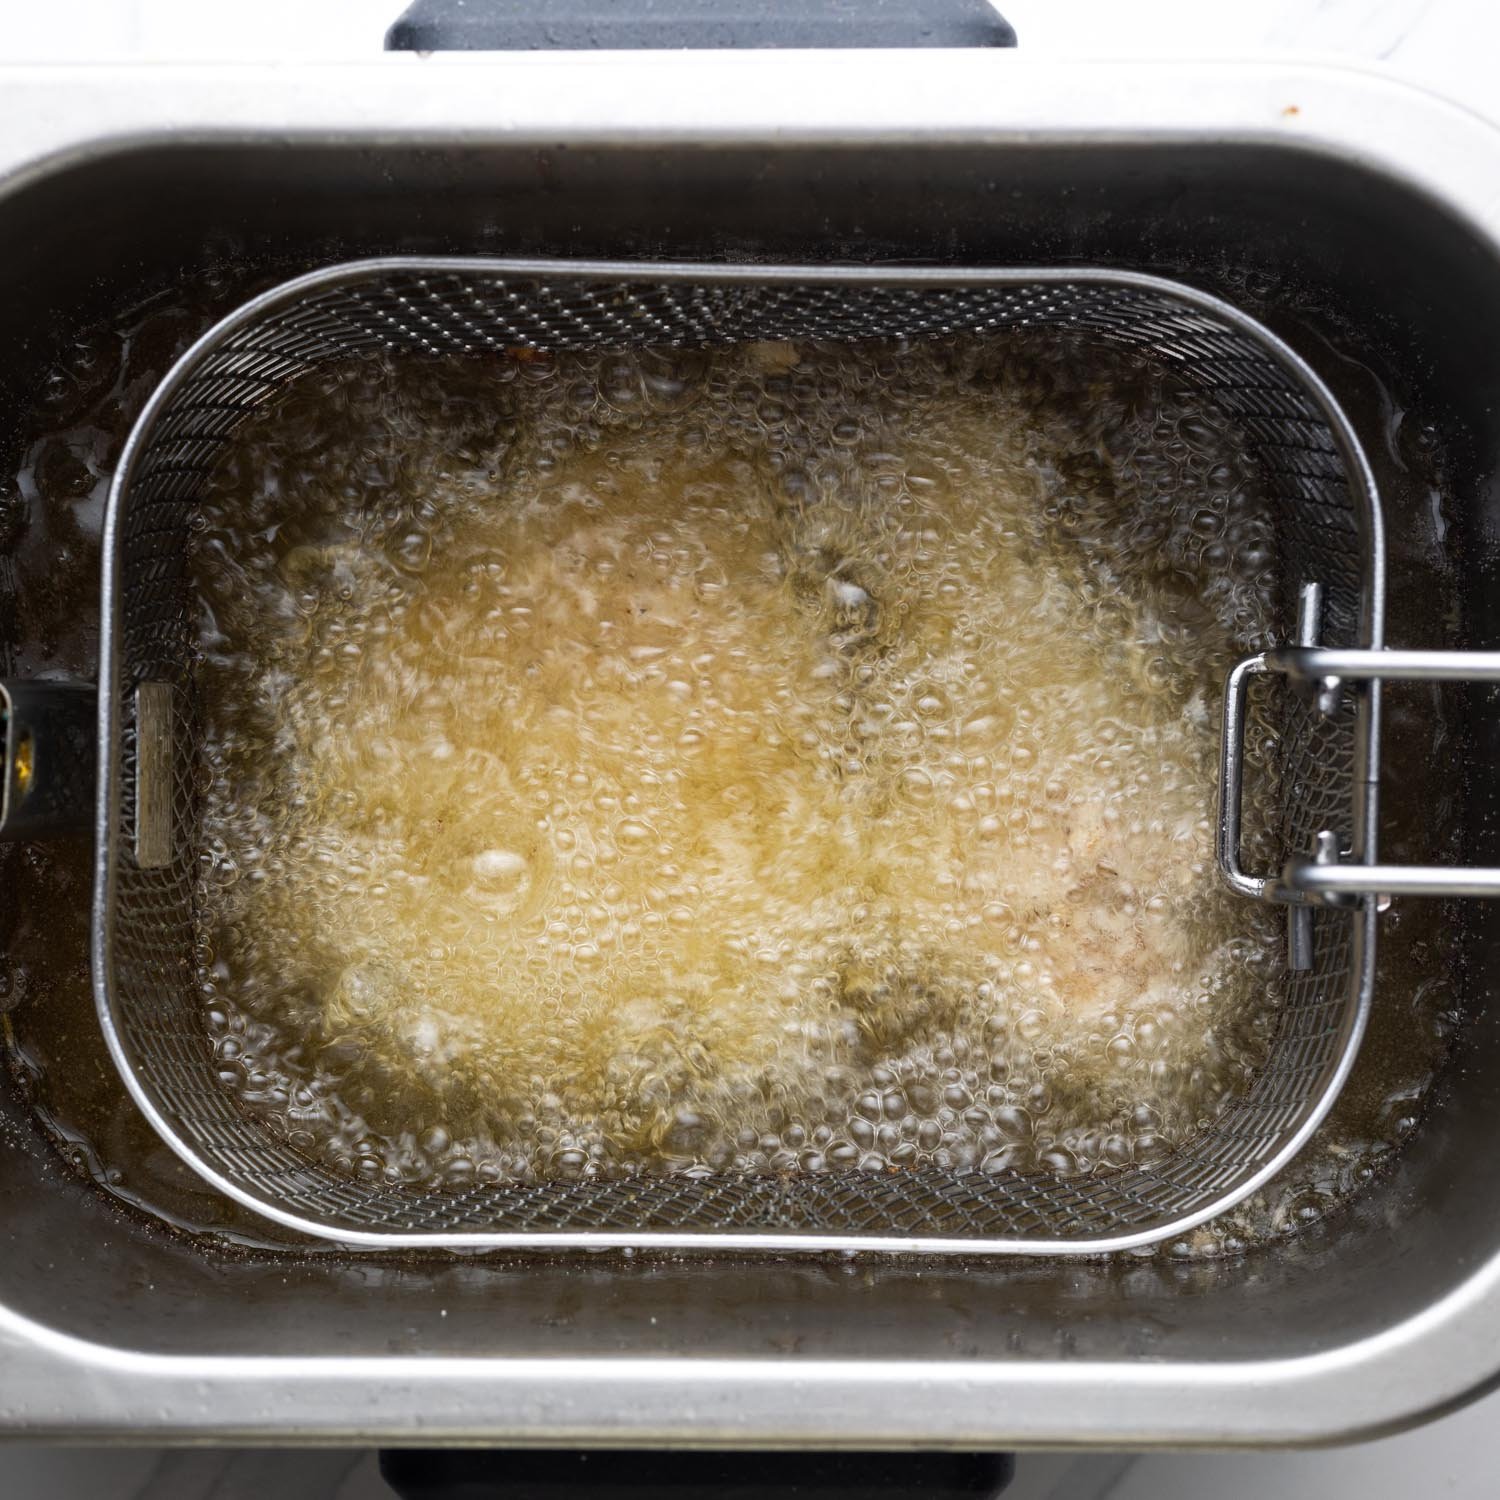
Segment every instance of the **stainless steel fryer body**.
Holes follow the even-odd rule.
[[[1176,270],[1231,293],[1239,270],[1321,286],[1320,267],[1334,268],[1373,331],[1344,338],[1357,359],[1436,371],[1428,394],[1412,375],[1414,411],[1452,409],[1485,434],[1462,378],[1500,320],[1490,300],[1500,229],[1491,189],[1500,143],[1488,126],[1416,92],[1355,74],[1282,68],[1044,65],[1009,57],[852,57],[839,59],[536,58],[315,69],[9,70],[0,89],[0,250],[14,295],[0,316],[19,379],[48,319],[123,290],[146,267],[180,275],[233,252],[280,256],[287,271],[375,250],[665,254],[714,250],[804,257],[832,239],[849,255],[1007,265],[1062,258]],[[0,1097],[8,1141],[0,1172],[7,1210],[0,1266],[0,1424],[17,1435],[333,1442],[357,1437],[532,1442],[1183,1444],[1309,1442],[1390,1429],[1463,1398],[1500,1366],[1500,1173],[1486,1147],[1500,1116],[1493,1066],[1500,1032],[1479,1006],[1462,1044],[1466,1060],[1391,1175],[1335,1222],[1235,1263],[778,1261],[730,1257],[354,1259],[289,1242],[282,1252],[184,1243],[116,1213],[50,1157],[13,1090]],[[1354,359],[1306,346],[1324,378],[1358,387]],[[1476,517],[1487,492],[1481,442],[1460,487]],[[1485,994],[1492,955],[1481,937],[1472,956],[1475,994]],[[1471,628],[1482,636],[1492,616],[1475,593]],[[1411,503],[1395,475],[1395,525]]]

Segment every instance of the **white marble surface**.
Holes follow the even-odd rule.
[[[1500,94],[1493,81],[1500,41],[1500,0],[1265,0],[1243,5],[1214,0],[1000,0],[1027,54],[1084,57],[1319,58],[1383,71],[1444,95],[1500,123]],[[1023,1455],[1010,1500],[1303,1500],[1375,1500],[1442,1495],[1454,1500],[1488,1500],[1499,1491],[1500,1396],[1492,1396],[1413,1433],[1351,1448],[1296,1453]],[[0,62],[341,60],[373,57],[402,0],[257,0],[238,6],[219,0],[66,0],[11,6],[0,0]],[[0,1452],[0,1496],[10,1500],[379,1500],[389,1496],[370,1453],[351,1450],[109,1450],[21,1446]]]

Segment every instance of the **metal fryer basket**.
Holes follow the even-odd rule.
[[[205,336],[174,367],[136,424],[112,488],[105,541],[94,976],[101,1023],[128,1087],[167,1143],[211,1184],[270,1218],[313,1235],[366,1246],[679,1246],[1098,1253],[1167,1239],[1241,1199],[1289,1160],[1327,1111],[1347,1072],[1364,1025],[1373,969],[1374,900],[1351,893],[1342,909],[1240,874],[1246,894],[1297,902],[1296,963],[1270,1059],[1246,1095],[1167,1159],[1094,1178],[920,1171],[492,1184],[455,1191],[420,1191],[351,1180],[305,1157],[242,1114],[217,1080],[195,997],[192,972],[196,615],[186,568],[186,528],[223,447],[248,413],[321,362],[380,351],[460,355],[525,346],[570,349],[728,343],[744,340],[910,338],[1048,324],[1149,352],[1236,419],[1258,457],[1274,507],[1288,636],[1302,579],[1321,584],[1320,639],[1338,649],[1381,645],[1379,502],[1353,433],[1321,382],[1284,344],[1228,304],[1170,282],[1108,270],[908,271],[388,259],[319,270],[253,300]],[[1314,849],[1321,834],[1366,861],[1372,797],[1355,766],[1371,764],[1379,694],[1371,683],[1353,716],[1320,711],[1316,693],[1290,703],[1280,840],[1287,850]],[[1237,819],[1220,862],[1237,874]],[[1226,736],[1226,771],[1238,789],[1238,758]],[[1316,645],[1306,609],[1297,642]]]

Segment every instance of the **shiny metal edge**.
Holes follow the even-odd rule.
[[[1250,899],[1265,899],[1270,882],[1266,877],[1251,875],[1241,867],[1239,852],[1242,824],[1245,716],[1249,681],[1252,676],[1265,675],[1268,669],[1264,652],[1242,660],[1228,673],[1223,693],[1220,736],[1219,782],[1217,792],[1216,858],[1221,877],[1235,893]]]
[[[17,761],[16,724],[9,690],[4,682],[0,680],[0,830],[4,829],[11,815],[12,803],[19,800],[22,790],[19,784],[19,770]]]

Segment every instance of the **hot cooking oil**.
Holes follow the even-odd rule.
[[[1252,646],[1265,626],[1266,594],[1255,570],[1272,565],[1246,552],[1267,545],[1255,480],[1236,456],[1232,427],[1215,413],[1185,402],[1158,372],[1091,348],[1073,348],[1032,335],[985,346],[933,345],[921,350],[870,347],[858,355],[779,344],[739,354],[640,356],[622,360],[503,360],[487,366],[346,370],[300,400],[284,404],[245,433],[216,494],[213,524],[202,540],[233,539],[254,588],[264,588],[267,568],[276,568],[282,600],[298,577],[331,627],[340,590],[356,581],[322,576],[377,544],[397,569],[400,554],[422,563],[425,532],[436,546],[468,525],[456,503],[462,491],[482,497],[498,524],[504,506],[543,492],[542,477],[570,464],[577,474],[608,467],[610,452],[638,471],[657,431],[656,456],[667,475],[703,465],[698,436],[718,443],[724,462],[750,466],[750,500],[776,509],[775,526],[803,534],[810,500],[829,518],[828,497],[864,495],[864,519],[877,515],[878,494],[913,511],[945,481],[922,468],[923,453],[941,466],[979,461],[996,477],[996,503],[1011,514],[1009,548],[1024,543],[1054,568],[1059,587],[1069,591],[1080,651],[1093,650],[1092,661],[1187,660],[1187,638],[1156,651],[1147,635],[1113,658],[1099,656],[1099,645],[1124,630],[1186,628],[1212,657],[1226,652],[1226,635]],[[1190,1055],[1180,1039],[1162,1048],[1160,1018],[1166,1009],[1191,1017],[1188,1039],[1211,1070],[1222,1068],[1215,1055],[1238,1047],[1248,1068],[1261,1046],[1254,1029],[1272,1019],[1262,986],[1248,985],[1249,1035],[1217,1022],[1212,989],[1192,990],[1191,1005],[1132,1006],[1130,999],[1072,1031],[1061,1026],[1055,971],[1050,998],[1039,988],[1045,924],[1034,948],[1014,955],[944,931],[940,952],[953,974],[990,951],[995,972],[965,989],[941,991],[902,955],[862,970],[856,938],[832,950],[836,1005],[856,1011],[853,1037],[839,1042],[850,1073],[837,1077],[841,1095],[811,1089],[797,1107],[822,1097],[822,1125],[799,1119],[758,1090],[744,1122],[747,1133],[769,1115],[770,1128],[734,1151],[776,1167],[828,1165],[836,1140],[874,1168],[884,1162],[986,1160],[993,1166],[1036,1159],[1061,1143],[1075,1170],[1103,1170],[1126,1149],[1146,1156],[1160,1149],[1191,1111],[1162,1114],[1161,1105],[1185,1097],[1166,1065]],[[227,1086],[281,1132],[306,1129],[301,1143],[347,1163],[349,1170],[383,1171],[405,1152],[406,1170],[419,1182],[516,1173],[528,1141],[536,1168],[554,1171],[713,1170],[713,1144],[692,1119],[672,1122],[676,1138],[634,1154],[617,1140],[605,1146],[604,1168],[562,1161],[561,1135],[581,1122],[564,1117],[556,1087],[538,1090],[541,1113],[507,1122],[461,1100],[463,1069],[427,1082],[420,1034],[390,1045],[375,1027],[351,1028],[344,1050],[320,1029],[321,1001],[306,967],[287,971],[303,988],[229,994],[213,972],[229,962],[230,903],[203,892],[204,1026],[213,1030]],[[16,413],[0,439],[0,654],[12,675],[61,672],[87,681],[96,671],[99,529],[112,465],[132,419],[175,356],[215,318],[256,290],[255,272],[238,270],[170,290],[66,338],[31,410]],[[166,1150],[123,1089],[104,1049],[89,989],[87,950],[90,846],[76,843],[0,847],[0,872],[10,899],[0,905],[0,996],[10,1087],[25,1091],[44,1127],[70,1159],[110,1194],[195,1234],[260,1245],[275,1241],[271,1226],[210,1191]],[[1451,914],[1437,904],[1398,904],[1385,918],[1370,1035],[1332,1115],[1292,1165],[1247,1202],[1156,1255],[1212,1256],[1274,1239],[1341,1203],[1380,1170],[1415,1126],[1439,1067],[1456,1014],[1455,983],[1430,952],[1450,952],[1457,940]],[[1392,695],[1386,725],[1387,755],[1410,795],[1386,802],[1387,840],[1415,839],[1414,849],[1426,850],[1453,832],[1453,802],[1442,799],[1443,737],[1452,731],[1442,699],[1427,693],[1407,711],[1409,695]],[[892,654],[869,638],[872,629],[889,632],[895,618],[862,577],[838,569],[836,558],[811,556],[796,572],[808,591],[798,608],[824,611],[823,635],[844,640],[816,648],[846,674],[883,666]],[[1430,507],[1413,503],[1392,535],[1392,638],[1415,638],[1428,626],[1422,614],[1448,581],[1421,572],[1443,549],[1431,538]],[[469,856],[498,851],[471,872],[469,884],[524,878],[513,857],[527,852],[489,838]],[[1005,769],[1008,787],[1027,792],[1026,812],[1039,836],[1056,837],[1042,780],[1026,785],[1014,756]],[[1269,967],[1264,984],[1278,983],[1273,952],[1248,908],[1238,908],[1238,921],[1252,924],[1228,939]],[[202,883],[244,883],[255,860],[231,866],[228,842],[210,849]],[[205,637],[204,687],[213,693],[219,655],[255,660],[254,635],[226,645]],[[915,925],[862,919],[858,927],[870,949],[890,951]],[[1416,479],[1386,462],[1387,444],[1369,449],[1384,488],[1399,501]],[[974,828],[991,812],[949,807],[965,788],[928,800],[957,829],[966,815]],[[912,762],[884,759],[884,794],[868,772],[862,810],[893,800],[891,767]],[[1360,399],[1355,420],[1374,431],[1402,406]],[[1191,704],[1194,681],[1211,680],[1208,664],[1191,664],[1169,703]],[[1016,711],[1058,713],[1050,683],[1016,705]],[[970,776],[976,787],[1002,782],[973,770],[963,761],[937,767],[939,777]],[[279,705],[280,679],[270,676],[251,685],[251,700]],[[1204,885],[1204,918],[1234,931],[1211,886]],[[977,414],[985,447],[974,450],[975,433],[963,431],[962,410]],[[407,810],[424,839],[436,836],[435,820]],[[808,1075],[786,1067],[795,1049],[783,1042],[777,1058],[793,1082]],[[808,641],[805,633],[776,647],[792,661]],[[219,565],[200,554],[195,568],[206,583]],[[1441,494],[1443,474],[1424,470],[1420,482]],[[1029,630],[1033,624],[1016,608],[1005,629]],[[1075,767],[1065,777],[1082,803],[1084,782]],[[1156,774],[1155,761],[1132,762],[1129,775]],[[903,1016],[909,1035],[899,1035],[880,1017]],[[416,572],[400,573],[414,594],[427,587]],[[1235,953],[1210,946],[1198,950],[1229,963]],[[424,498],[446,508],[441,516],[419,511]],[[846,688],[862,706],[870,697],[860,683]],[[1095,764],[1087,769],[1121,779],[1127,772]],[[575,1002],[599,990],[580,984],[570,990]],[[1027,853],[1028,879],[1046,878]],[[992,600],[985,618],[993,628],[1001,619]],[[892,668],[877,686],[886,692],[897,679]],[[882,735],[880,760],[898,743]],[[845,740],[825,724],[823,743]],[[1097,905],[1088,920],[1115,920]],[[1191,600],[1200,588],[1206,608],[1194,611]],[[852,696],[841,722],[854,723]],[[906,796],[927,790],[918,776]],[[1026,986],[1052,1004],[1027,1000]],[[1226,969],[1203,970],[1223,984]],[[842,1121],[830,1110],[851,1101]],[[1278,308],[1284,319],[1298,316],[1291,305]],[[1100,610],[1116,612],[1112,623],[1096,618]],[[289,746],[275,753],[290,767]],[[294,547],[316,549],[289,560]],[[665,512],[681,514],[681,496]],[[858,538],[836,545],[858,551]],[[547,1167],[548,1130],[555,1153]],[[941,907],[945,898],[918,891]],[[1153,800],[1135,795],[1137,810]],[[1226,548],[1240,552],[1229,567]],[[1212,1091],[1198,1095],[1211,1109]]]
[[[247,429],[204,512],[193,555],[202,600],[206,786],[198,908],[202,999],[226,1086],[280,1134],[355,1173],[420,1184],[663,1171],[1110,1169],[1166,1150],[1243,1088],[1268,1039],[1280,993],[1275,920],[1220,890],[1210,853],[1218,684],[1231,661],[1265,639],[1271,616],[1270,530],[1224,425],[1170,389],[1069,405],[1053,393],[1070,350],[966,342],[897,348],[758,345],[732,352],[357,367],[323,374]]]

